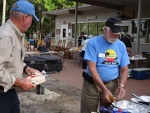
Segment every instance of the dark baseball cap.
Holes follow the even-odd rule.
[[[121,25],[122,25],[122,23],[120,19],[116,17],[111,17],[106,21],[105,26],[110,27],[110,28],[113,33],[123,33],[123,29]]]
[[[22,13],[32,15],[35,19],[36,21],[40,21],[39,20],[35,14],[35,9],[33,5],[34,4],[32,4],[26,0],[20,0],[15,3],[13,5],[11,9],[12,10],[22,12]]]

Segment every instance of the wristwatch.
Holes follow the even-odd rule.
[[[124,85],[120,83],[119,86],[124,88]]]

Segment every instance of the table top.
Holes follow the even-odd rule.
[[[73,47],[68,50],[70,51],[80,51],[82,49],[79,47]]]
[[[143,57],[129,57],[130,60],[145,60],[147,58]]]
[[[29,51],[25,52],[25,54],[32,55],[45,54],[54,54],[59,52],[54,51],[42,52],[36,52],[32,51]]]

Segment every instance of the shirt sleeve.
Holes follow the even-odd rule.
[[[7,68],[7,64],[10,63],[10,57],[12,52],[13,46],[13,44],[7,39],[10,39],[10,37],[0,37],[0,52],[1,50],[0,59],[0,85],[4,86],[4,91],[7,92],[13,85],[16,79],[16,78],[9,73],[6,68]]]
[[[131,42],[129,39],[126,44],[127,47],[131,48],[132,47]]]
[[[120,67],[123,67],[128,65],[129,64],[130,64],[129,56],[128,55],[125,45],[123,45],[121,50],[122,50],[121,54],[122,52],[122,55],[120,63]]]
[[[85,55],[84,56],[84,60],[88,60],[93,62],[97,62],[96,57],[97,59],[96,50],[96,49],[93,43],[91,42],[93,41],[88,41],[86,47]]]
[[[85,39],[82,45],[83,47],[86,43],[86,40]]]

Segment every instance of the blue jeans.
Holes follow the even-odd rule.
[[[9,90],[5,93],[1,91],[0,94],[0,113],[20,113],[19,103],[20,105],[20,103],[15,89],[11,89]]]

